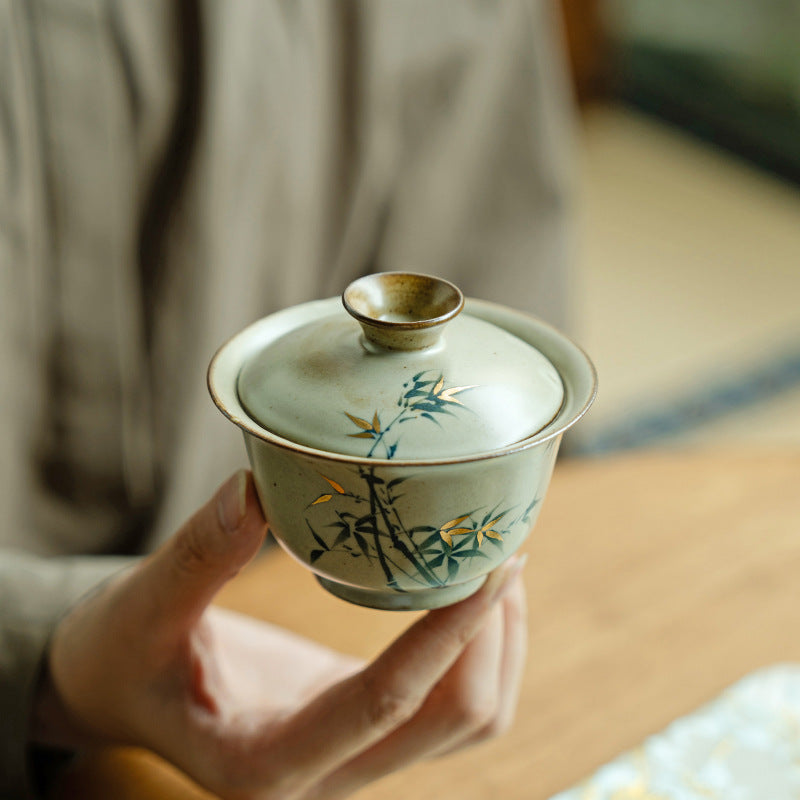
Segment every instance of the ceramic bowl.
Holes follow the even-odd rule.
[[[314,573],[323,588],[352,603],[383,609],[428,609],[453,603],[477,591],[488,573],[512,555],[531,532],[542,505],[563,433],[585,414],[596,394],[596,373],[588,357],[568,338],[538,319],[489,302],[463,299],[453,285],[427,276],[385,273],[362,279],[345,292],[345,310],[339,298],[310,302],[267,316],[242,331],[218,350],[207,377],[212,398],[224,415],[242,429],[259,497],[271,531],[283,548]]]

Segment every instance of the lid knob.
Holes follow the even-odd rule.
[[[444,325],[455,317],[464,307],[463,294],[456,286],[442,279],[420,274],[400,272],[370,274],[351,283],[342,295],[344,307],[360,324],[363,330],[363,342],[368,349],[411,351],[431,348],[439,341]]]

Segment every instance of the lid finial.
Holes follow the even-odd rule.
[[[401,272],[390,272],[367,275],[351,283],[342,295],[344,307],[362,326],[365,343],[384,350],[414,351],[430,348],[438,342],[445,324],[454,318],[464,307],[463,294],[456,286],[442,279],[420,274]]]

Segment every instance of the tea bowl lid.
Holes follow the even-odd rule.
[[[541,431],[558,413],[564,400],[564,388],[557,369],[542,353],[513,334],[484,320],[463,312],[464,297],[457,287],[443,279],[412,273],[377,273],[353,281],[342,296],[344,307],[300,324],[251,354],[240,370],[237,385],[239,400],[246,413],[263,428],[295,443],[338,454],[400,460],[436,459],[488,452],[519,442]]]

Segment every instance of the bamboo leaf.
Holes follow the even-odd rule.
[[[365,430],[371,430],[373,426],[365,420],[354,416],[345,411],[346,416],[355,424],[359,427]]]
[[[459,557],[463,558],[470,557],[474,557],[489,558],[489,556],[483,551],[476,547],[475,547],[459,552]]]
[[[435,543],[437,543],[442,538],[439,531],[437,531],[422,541],[419,546],[423,549],[430,547]]]
[[[438,395],[442,389],[444,385],[444,378],[442,374],[433,390],[433,395]]]
[[[469,515],[463,515],[447,522],[442,525],[440,529],[444,531],[449,529],[459,524],[469,517]]]
[[[442,540],[446,542],[446,544],[452,548],[453,544],[452,539],[449,532],[443,530],[438,533]]]
[[[365,556],[369,557],[369,546],[366,539],[360,534],[354,531],[354,537],[358,545],[362,552]]]
[[[381,431],[379,419],[377,411],[376,411],[373,418],[372,423],[372,429],[378,433],[382,432]]]
[[[485,534],[488,538],[500,541],[503,541],[502,535],[497,532],[493,530],[489,530]]]
[[[311,503],[312,506],[322,503],[327,502],[332,499],[333,495],[329,494],[323,494]]]
[[[441,553],[434,558],[427,562],[427,566],[432,569],[435,569],[441,566],[443,562],[445,557],[445,553]]]
[[[485,532],[487,528],[493,527],[507,512],[503,512],[503,513],[493,519],[489,522],[482,525],[482,530]]]
[[[422,525],[419,526],[415,526],[410,529],[409,532],[411,534],[422,532],[432,532],[438,530],[432,526]]]
[[[441,413],[443,409],[440,405],[433,402],[421,401],[414,404],[413,407],[415,410],[428,412],[435,413]]]
[[[306,523],[308,528],[316,542],[326,551],[330,549],[323,539],[317,534],[311,526],[306,519]]]
[[[346,529],[341,530],[334,541],[333,546],[334,548],[343,543],[350,537],[351,533],[349,528],[344,528]]]
[[[450,556],[448,559],[448,579],[453,579],[456,575],[458,571],[459,567],[458,560]]]
[[[324,480],[328,482],[328,483],[337,493],[341,494],[345,494],[345,491],[341,485],[335,481],[323,475]]]
[[[310,556],[310,563],[314,563],[317,560],[323,555],[325,551],[321,549],[316,549],[311,551]]]
[[[446,390],[439,395],[440,399],[446,402],[464,406],[460,400],[455,398],[454,395],[477,387],[477,385],[468,385],[470,386],[454,387]]]
[[[351,434],[347,435],[352,438],[356,438],[373,439],[375,435],[371,432],[360,432],[362,433]]]

